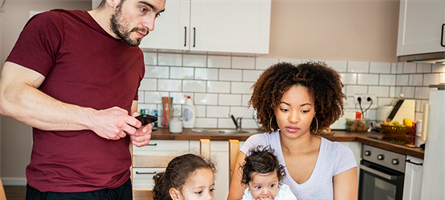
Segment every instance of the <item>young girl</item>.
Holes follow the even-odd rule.
[[[253,148],[249,150],[250,155],[245,158],[245,163],[241,166],[243,173],[241,183],[249,187],[244,192],[243,200],[256,200],[260,199],[265,200],[296,200],[296,198],[291,191],[289,187],[285,184],[280,183],[280,182],[285,174],[283,165],[279,164],[278,160],[274,154],[274,150],[268,146],[263,149],[261,145]]]
[[[153,199],[156,200],[214,200],[214,176],[215,168],[214,164],[209,161],[204,160],[203,158],[194,154],[184,154],[186,155],[179,156],[170,161],[165,171],[158,173],[153,177],[155,184],[153,191]]]
[[[278,63],[265,70],[253,86],[253,93],[249,103],[257,111],[258,119],[267,133],[253,135],[245,142],[237,158],[236,165],[242,163],[245,157],[249,155],[248,149],[258,145],[271,145],[279,161],[285,168],[286,173],[282,182],[288,185],[298,200],[332,200],[357,200],[357,165],[352,151],[347,147],[336,142],[332,142],[316,135],[317,132],[335,122],[343,113],[343,100],[345,96],[342,90],[343,86],[340,75],[333,69],[320,62],[309,62],[296,65],[288,63]],[[246,186],[241,185],[241,173],[233,173],[228,200],[241,199]]]

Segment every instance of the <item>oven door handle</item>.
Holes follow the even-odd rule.
[[[388,180],[397,180],[398,178],[398,176],[394,175],[390,175],[368,167],[364,165],[360,165],[360,169],[362,169],[369,172],[382,177]]]

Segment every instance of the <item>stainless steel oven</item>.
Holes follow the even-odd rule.
[[[359,200],[402,200],[406,159],[406,155],[401,154],[390,151],[367,145],[363,145],[360,167],[359,194]]]

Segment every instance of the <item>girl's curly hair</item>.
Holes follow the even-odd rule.
[[[170,188],[175,188],[181,190],[183,186],[187,180],[195,171],[199,169],[205,168],[211,169],[215,174],[216,170],[215,166],[212,162],[194,154],[185,154],[180,156],[179,156],[170,161],[165,171],[157,173],[153,178],[155,184],[152,191],[154,200],[172,200],[169,193]]]
[[[342,90],[344,86],[338,73],[333,69],[329,67],[324,62],[309,62],[296,65],[290,63],[282,62],[271,66],[263,72],[255,84],[252,86],[253,90],[252,96],[248,104],[253,106],[256,111],[259,122],[268,133],[279,129],[277,122],[273,119],[274,111],[279,104],[284,93],[288,91],[293,85],[300,85],[307,88],[310,96],[314,101],[316,116],[318,122],[318,130],[328,127],[343,115],[344,102],[343,101],[346,97]],[[314,119],[310,128],[314,133],[317,127]]]
[[[276,172],[279,182],[284,178],[285,174],[284,166],[280,164],[277,158],[274,154],[274,150],[269,145],[264,148],[260,145],[250,149],[249,152],[250,155],[245,157],[244,163],[240,168],[242,171],[242,176],[241,183],[246,186],[252,179],[252,173],[255,172],[263,174],[271,173]]]

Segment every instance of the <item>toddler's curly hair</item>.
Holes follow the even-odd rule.
[[[246,186],[252,179],[252,173],[255,172],[263,174],[276,173],[278,178],[279,183],[285,175],[284,166],[280,164],[277,158],[274,154],[274,150],[269,145],[263,148],[264,147],[260,145],[250,149],[249,152],[250,155],[245,157],[244,163],[240,168],[242,171],[242,176],[241,183]]]

